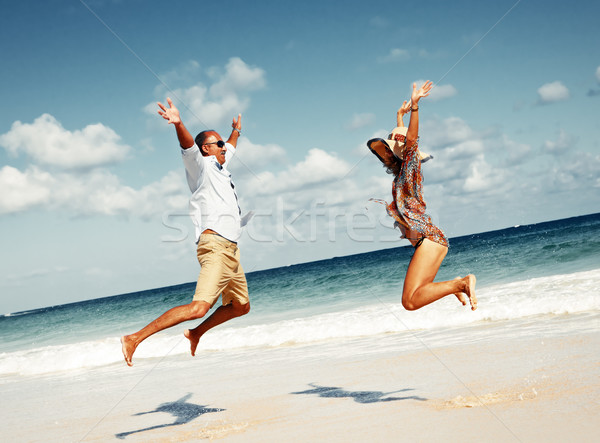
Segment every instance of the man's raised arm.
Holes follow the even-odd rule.
[[[173,104],[170,98],[167,96],[167,101],[169,108],[165,107],[161,102],[157,103],[160,109],[158,112],[169,124],[173,124],[175,127],[177,135],[180,145],[183,149],[187,149],[195,145],[195,141],[193,137],[184,125],[180,117],[179,111]]]
[[[227,143],[231,144],[232,146],[237,147],[237,141],[241,133],[241,114],[238,114],[238,115],[237,119],[233,119],[232,127],[232,131],[230,136],[227,141]]]

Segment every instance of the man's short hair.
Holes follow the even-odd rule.
[[[202,152],[202,146],[209,135],[209,133],[213,133],[217,131],[210,129],[209,130],[205,130],[199,133],[195,138],[195,142],[198,147]]]

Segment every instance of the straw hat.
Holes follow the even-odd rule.
[[[392,132],[390,139],[375,138],[368,141],[367,145],[371,150],[375,151],[387,148],[391,150],[395,156],[401,160],[404,160],[404,152],[406,148],[405,141],[408,128],[406,127],[396,127]],[[433,156],[419,150],[418,152],[422,164],[423,163],[433,158]]]

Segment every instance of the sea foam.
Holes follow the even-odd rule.
[[[370,300],[363,306],[346,310],[313,315],[240,327],[232,322],[210,331],[202,338],[198,352],[203,352],[282,347],[397,333],[419,334],[423,331],[462,327],[466,329],[483,324],[544,315],[565,315],[600,311],[600,269],[590,271],[536,278],[521,281],[478,288],[479,308],[475,311],[460,305],[453,295],[422,309],[411,312],[404,310],[400,303],[390,303],[376,298]],[[10,376],[27,376],[91,368],[124,362],[118,336],[61,345],[41,347],[23,351],[0,353],[0,375],[5,382]],[[136,360],[189,353],[189,343],[182,337],[183,326],[173,328],[153,336],[140,345],[135,355]],[[469,341],[470,334],[465,331],[463,339]]]

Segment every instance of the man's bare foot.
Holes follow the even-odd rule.
[[[133,354],[137,346],[134,341],[129,338],[129,336],[122,336],[121,339],[122,347],[122,351],[125,360],[128,366],[133,366],[132,359]]]
[[[184,332],[184,336],[190,341],[191,355],[195,357],[195,353],[200,337],[201,336],[196,336],[193,331],[194,330],[186,329]]]
[[[464,293],[460,292],[453,293],[461,303],[464,306],[466,306],[467,302],[467,298]],[[462,278],[461,277],[457,277],[453,279],[456,280],[462,280]]]
[[[477,299],[475,294],[476,278],[473,274],[468,274],[464,279],[466,283],[466,287],[465,291],[468,297],[473,311],[477,309]]]

